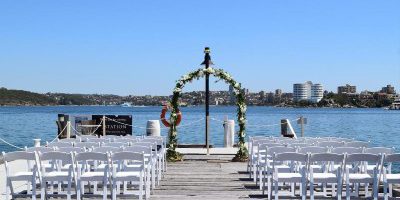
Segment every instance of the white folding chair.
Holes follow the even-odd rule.
[[[39,173],[39,181],[40,179],[40,174],[37,168],[39,165],[37,158],[37,153],[35,152],[15,151],[17,152],[10,152],[8,153],[2,152],[4,163],[6,174],[6,199],[9,199],[10,193],[12,198],[23,196],[27,197],[31,196],[32,200],[36,200],[36,191],[37,173]],[[14,192],[13,182],[17,181],[24,181],[28,182],[27,187],[27,194],[18,194]],[[25,171],[19,171],[15,173],[12,172],[12,168],[15,168],[10,166],[10,163],[17,162],[21,160],[26,161],[27,167]],[[33,166],[29,166],[31,162],[35,162]],[[20,166],[17,168],[20,169]]]
[[[159,167],[158,165],[159,170],[159,174],[160,173],[166,169],[166,141],[162,138],[164,137],[158,137],[150,136],[152,137],[147,137],[145,138],[141,141],[139,142],[153,142],[157,144],[157,149],[158,159]]]
[[[129,147],[125,147],[124,150],[126,152],[140,153],[144,155],[145,159],[145,172],[146,170],[145,177],[146,199],[148,198],[150,193],[150,188],[152,191],[155,187],[155,160],[152,156],[152,151],[151,147],[145,146],[131,146]],[[130,168],[136,169],[138,166],[133,163],[133,164],[128,163],[125,167],[129,169]],[[125,185],[124,183],[124,187],[126,187]]]
[[[360,153],[355,154],[350,154],[346,156],[345,163],[345,168],[346,176],[345,174],[346,188],[346,199],[349,200],[351,195],[350,184],[354,184],[355,191],[355,195],[358,196],[359,188],[359,184],[363,183],[365,186],[365,197],[369,196],[368,191],[369,184],[372,184],[373,192],[373,199],[377,200],[378,194],[378,182],[379,168],[382,161],[383,156],[379,155]],[[374,163],[375,167],[372,174],[367,173],[367,167],[368,163]]]
[[[285,153],[291,153],[296,152],[296,149],[292,147],[274,146],[276,147],[271,147],[267,148],[267,156],[264,157],[264,161],[265,165],[264,164],[262,175],[263,175],[262,182],[262,184],[260,181],[260,185],[262,185],[263,195],[265,192],[265,183],[267,183],[268,199],[271,199],[272,189],[271,190],[272,185],[271,181],[272,175],[274,171],[272,164],[273,161],[274,163],[274,160],[270,160],[272,159],[274,154]],[[276,169],[280,172],[284,173],[285,172],[289,172],[291,168],[288,164],[284,162],[280,162],[279,166],[278,163],[275,163],[275,169]],[[292,183],[292,189],[294,193],[294,186]]]
[[[103,195],[102,193],[103,200],[107,200],[107,186],[109,182],[110,174],[109,162],[109,158],[108,154],[103,153],[91,152],[85,152],[79,153],[75,156],[75,163],[77,175],[77,199],[80,199],[85,196],[89,196],[89,194],[85,194],[85,188],[83,182],[94,183],[93,195],[96,195],[97,191],[97,182],[102,182],[103,188]],[[98,171],[97,166],[101,163],[105,163],[106,165],[102,171]],[[89,184],[89,190],[91,188]]]
[[[256,137],[250,137],[249,140],[248,148],[249,150],[249,157],[247,165],[247,171],[251,173],[249,173],[249,178],[252,178],[252,171],[255,176],[256,168],[253,167],[255,166],[258,159],[257,157],[258,155],[258,144],[263,143],[271,143],[269,144],[275,143],[275,140],[271,138],[267,138],[263,136],[262,137],[258,136],[254,136]],[[256,181],[256,178],[254,178],[254,181]]]
[[[159,185],[160,183],[162,170],[161,172],[160,155],[158,152],[157,142],[153,141],[146,140],[142,140],[134,144],[134,146],[150,146],[152,150],[152,157],[154,160],[153,162],[155,166],[155,171],[156,185]]]
[[[72,153],[54,152],[49,152],[45,153],[39,153],[39,160],[41,164],[41,199],[44,200],[48,197],[59,196],[67,196],[67,200],[71,200],[71,191],[72,185],[74,178],[74,165],[72,155]],[[63,182],[67,182],[66,194],[62,194],[62,186]],[[58,183],[58,189],[57,194],[54,193],[53,186],[54,181]],[[47,162],[51,161],[52,165],[51,169],[47,168],[43,168],[44,164],[49,163]],[[48,182],[50,182],[51,194],[48,194],[47,189]],[[62,171],[64,166],[68,166],[68,169],[66,171]]]
[[[383,174],[382,181],[384,185],[384,199],[387,200],[388,200],[389,195],[391,197],[393,197],[393,184],[399,184],[400,182],[400,174],[398,173],[392,173],[392,164],[395,163],[400,163],[400,154],[396,154],[385,155],[384,158],[384,163],[388,166],[386,167],[385,168],[383,164],[382,166],[382,170]],[[389,189],[389,193],[388,191]]]
[[[256,184],[257,185],[259,181],[260,190],[262,189],[263,183],[263,173],[266,172],[265,166],[266,167],[267,167],[267,163],[264,163],[267,161],[266,156],[270,161],[272,158],[272,153],[270,154],[267,153],[267,149],[269,148],[276,147],[283,147],[282,144],[278,143],[265,143],[263,142],[258,144],[257,152],[257,156],[254,157],[258,159],[256,160],[255,160],[253,165],[252,167],[254,175],[253,174],[253,179]]]
[[[342,184],[343,180],[342,178],[343,170],[342,172],[344,161],[344,154],[322,153],[319,153],[310,155],[309,164],[310,165],[313,163],[318,163],[322,165],[322,171],[318,172],[314,172],[314,169],[311,167],[309,167],[309,175],[308,179],[310,183],[310,196],[311,200],[314,200],[314,184],[321,183],[323,188],[323,193],[326,197],[326,184],[332,184],[332,196],[335,196],[335,186],[337,186],[336,196],[338,200],[341,200],[342,190]],[[334,164],[340,166],[333,170],[330,166]]]
[[[119,182],[125,182],[123,183],[129,182],[131,186],[138,186],[139,188],[138,192],[133,191],[129,193],[127,189],[124,186],[123,195],[138,195],[140,200],[143,199],[144,194],[143,189],[144,184],[145,186],[145,160],[144,155],[140,153],[126,152],[119,152],[117,153],[113,153],[111,158],[113,162],[120,163],[113,168],[112,177],[113,184],[112,200],[116,200],[117,194],[117,187],[119,187]],[[126,167],[129,162],[130,166],[133,162],[137,167],[134,168],[130,167]]]
[[[292,153],[282,153],[274,154],[272,163],[273,173],[272,177],[274,184],[274,192],[275,200],[278,200],[279,196],[278,194],[279,186],[279,182],[288,183],[292,183],[292,189],[295,188],[295,183],[300,183],[301,187],[301,196],[302,200],[306,200],[306,179],[307,179],[306,175],[307,171],[305,166],[307,162],[308,158],[308,154]],[[280,172],[279,167],[282,162],[289,162],[290,168],[288,172]],[[300,162],[303,165],[299,165]],[[293,194],[295,192],[293,189]]]

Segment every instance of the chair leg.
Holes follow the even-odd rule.
[[[274,181],[274,192],[275,200],[278,200],[279,199],[278,192],[278,181]]]
[[[272,185],[271,181],[271,177],[268,173],[267,175],[267,188],[268,196],[268,200],[271,200],[272,192],[272,188],[271,183]]]
[[[77,200],[81,200],[81,184],[80,180],[77,180],[76,185],[76,192]]]
[[[346,200],[350,200],[350,187],[348,179],[346,182]]]
[[[32,181],[31,183],[32,189],[32,200],[36,200],[36,181]]]
[[[364,187],[365,187],[365,197],[369,196],[369,190],[368,192],[369,186],[369,185],[367,182]]]
[[[337,200],[341,200],[342,198],[342,188],[343,186],[341,182],[337,184],[337,193],[336,191]]]
[[[391,184],[387,185],[389,186],[389,196],[392,197],[393,197],[393,185]]]
[[[114,179],[112,185],[112,200],[116,200],[117,190],[117,183]]]
[[[291,191],[293,198],[295,195],[295,183],[291,183]]]
[[[387,192],[388,188],[388,183],[386,182],[384,182],[384,190],[383,188],[384,192],[384,200],[388,200],[388,190]]]
[[[11,186],[10,181],[11,183],[10,179],[7,178],[6,183],[6,193],[5,197],[6,195],[6,200],[11,199],[9,198],[11,189],[10,188]]]
[[[373,189],[373,199],[376,200],[378,199],[378,192],[379,182],[373,183],[373,187],[372,185]]]
[[[46,181],[44,180],[42,180],[41,187],[41,200],[45,200],[46,198]]]
[[[71,189],[72,191],[71,187],[72,183],[72,178],[68,181],[67,192],[67,200],[71,200]]]
[[[143,177],[140,177],[139,188],[139,200],[142,200],[143,198]]]
[[[314,182],[312,181],[310,181],[310,199],[313,200],[314,200]]]
[[[107,179],[106,179],[104,180],[103,181],[103,200],[107,200]]]
[[[307,192],[306,185],[306,181],[307,180],[303,179],[301,185],[300,183],[300,188],[302,189],[300,189],[302,196],[302,200],[306,200],[306,195],[307,197],[306,190]]]

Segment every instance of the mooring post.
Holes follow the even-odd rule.
[[[70,138],[71,136],[71,122],[69,121],[67,121],[67,129],[66,138]]]
[[[106,136],[106,118],[104,114],[102,120],[102,126],[103,130],[102,133],[103,131],[103,136]]]

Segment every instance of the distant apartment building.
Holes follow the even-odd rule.
[[[348,84],[344,85],[346,86],[339,86],[338,89],[337,93],[340,94],[355,94],[356,92],[356,86],[352,86]]]
[[[395,94],[396,92],[394,86],[388,85],[386,87],[382,87],[381,93],[382,91],[382,93],[391,94]]]
[[[309,82],[293,84],[293,99],[296,103],[297,102],[304,100],[315,103],[319,102],[323,97],[323,88],[322,84],[314,84],[310,81],[307,81]]]

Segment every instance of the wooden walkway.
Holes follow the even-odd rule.
[[[246,172],[246,163],[228,162],[228,160],[232,159],[232,156],[213,156],[209,157],[197,155],[185,155],[185,162],[169,163],[168,166],[168,170],[165,174],[165,176],[160,185],[154,192],[150,199],[152,200],[177,199],[200,199],[204,200],[217,199],[237,199],[262,198],[262,192],[257,189],[254,183],[250,180]]]

